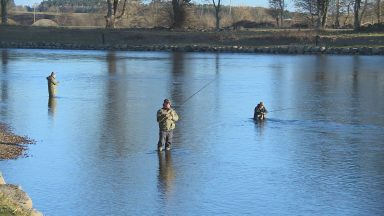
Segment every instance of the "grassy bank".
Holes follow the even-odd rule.
[[[26,199],[30,199],[19,187],[12,185],[7,185],[4,180],[0,171],[0,216],[19,216],[42,215],[36,211],[32,209],[32,200],[30,203],[30,207],[26,205]],[[15,159],[23,155],[26,148],[25,144],[29,144],[34,142],[26,137],[13,134],[10,129],[7,125],[0,123],[0,160]]]
[[[163,45],[186,46],[190,45],[205,46],[241,46],[254,47],[277,46],[293,46],[298,45],[315,46],[315,40],[316,32],[311,30],[303,30],[291,29],[287,30],[261,29],[257,30],[227,31],[216,32],[208,31],[176,31],[164,29],[159,30],[147,29],[122,29],[108,30],[100,28],[74,28],[52,27],[9,26],[0,26],[0,41],[4,43],[50,43],[73,44],[96,46],[102,44],[109,45],[148,46]],[[329,30],[318,33],[320,37],[316,46],[335,47],[384,47],[384,33],[358,33],[348,30]]]
[[[0,194],[0,216],[30,216],[31,214],[31,210],[27,210],[21,207],[20,206],[20,205],[16,203],[11,199],[7,196],[1,193]]]

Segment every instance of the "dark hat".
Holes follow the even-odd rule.
[[[164,104],[168,103],[171,104],[170,100],[168,99],[164,99],[164,103],[163,101]]]

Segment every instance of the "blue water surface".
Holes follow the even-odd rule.
[[[126,52],[2,49],[0,73],[1,100],[0,105],[0,121],[9,124],[15,133],[28,136],[37,142],[27,150],[28,157],[12,160],[0,161],[0,169],[7,182],[20,185],[31,196],[35,208],[47,215],[301,215],[384,215],[384,65],[382,56],[269,55],[160,52]],[[158,127],[155,116],[164,98],[169,98],[181,118],[176,127],[173,148],[170,152],[156,153]],[[46,77],[55,70],[59,83],[57,97],[49,101]],[[269,112],[265,122],[253,122],[252,117],[254,108],[259,101],[264,101]]]

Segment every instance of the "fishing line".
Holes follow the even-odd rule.
[[[190,96],[184,101],[179,105],[179,107],[182,106],[188,101],[192,98],[197,94],[203,90],[207,87],[212,83],[217,80],[218,77],[216,75],[216,77],[206,84],[196,92]]]
[[[283,111],[283,110],[296,109],[294,108],[282,108],[284,109],[279,109],[268,111],[268,113],[272,112]]]

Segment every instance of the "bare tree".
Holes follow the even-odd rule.
[[[125,13],[126,6],[127,0],[124,0],[123,7],[120,15],[117,15],[119,3],[120,3],[120,0],[107,0],[107,15],[105,16],[106,22],[106,28],[113,29],[111,28],[115,28],[115,25],[118,20],[122,18],[122,17]]]
[[[317,10],[317,21],[316,28],[318,29],[322,28],[323,29],[325,28],[327,19],[329,3],[329,0],[317,0],[316,4]]]
[[[8,6],[9,0],[1,0],[1,20],[2,24],[6,24],[8,23],[8,19],[7,6]]]
[[[213,1],[213,5],[215,9],[215,13],[216,25],[216,29],[217,31],[220,30],[220,17],[221,19],[220,15],[221,5],[221,0],[217,0],[217,4],[215,1],[216,0],[211,0]]]
[[[309,13],[311,20],[313,26],[314,22],[315,16],[316,18],[316,29],[325,28],[326,23],[328,14],[328,9],[330,0],[295,0],[295,4],[299,9],[305,13]]]
[[[376,8],[375,10],[377,18],[377,22],[380,23],[381,23],[381,13],[382,15],[381,9],[382,5],[381,4],[381,0],[376,0]]]
[[[314,26],[315,20],[316,15],[317,17],[317,6],[316,1],[312,0],[295,0],[295,6],[298,10],[298,11],[303,13],[307,15],[311,25]]]
[[[367,7],[368,3],[368,0],[364,0],[364,6],[361,10],[361,6],[362,0],[355,0],[354,5],[354,29],[357,30],[360,28],[361,24],[361,22],[366,12]]]
[[[344,26],[346,26],[349,20],[349,18],[351,14],[351,13],[354,3],[355,0],[349,0],[349,3],[348,1],[346,5],[346,9],[347,9],[345,18],[344,22]]]
[[[342,26],[347,26],[347,23],[349,23],[351,12],[353,9],[353,5],[355,0],[330,0],[328,12],[329,16],[330,14],[334,18],[333,22],[333,26],[336,28],[340,28]]]
[[[361,0],[355,0],[354,5],[354,29],[356,30],[360,28],[361,21],[359,17],[359,13],[361,5]]]
[[[269,0],[270,11],[270,15],[274,18],[275,18],[277,26],[282,27],[283,25],[283,16],[285,8],[285,1],[283,0]]]
[[[172,7],[173,17],[172,15],[173,22],[171,27],[174,28],[180,28],[185,24],[188,13],[186,9],[186,7],[190,6],[191,5],[190,1],[192,0],[172,0]]]
[[[335,28],[339,28],[340,26],[340,11],[341,5],[340,0],[336,0],[335,3],[336,9],[335,22],[334,24]]]

